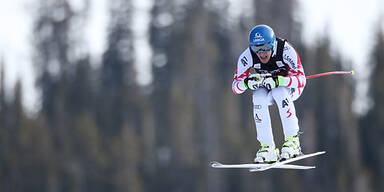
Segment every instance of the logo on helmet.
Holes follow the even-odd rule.
[[[253,41],[253,42],[257,42],[264,41],[265,40],[260,33],[255,33],[255,35]]]

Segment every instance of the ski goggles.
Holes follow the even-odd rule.
[[[261,45],[255,46],[257,45],[251,45],[250,47],[252,50],[253,51],[256,53],[260,53],[265,52],[271,50],[272,50],[272,48],[271,44],[267,43],[268,44]]]

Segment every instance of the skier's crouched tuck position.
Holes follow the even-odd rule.
[[[234,94],[240,94],[251,88],[253,92],[253,113],[256,126],[257,135],[257,139],[260,143],[261,148],[257,151],[254,163],[273,163],[280,159],[288,159],[300,155],[301,151],[298,134],[299,130],[298,120],[295,109],[294,102],[301,94],[306,83],[304,71],[298,54],[291,44],[285,40],[280,38],[276,38],[274,31],[268,25],[257,25],[250,31],[249,38],[249,47],[239,56],[232,86]],[[281,155],[275,145],[272,131],[271,122],[268,106],[273,104],[277,104],[285,138],[285,142],[281,149]],[[250,74],[250,69],[254,69],[256,73]]]

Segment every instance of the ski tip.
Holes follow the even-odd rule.
[[[321,155],[326,153],[326,151],[321,151],[317,152],[308,154],[302,154],[305,155],[314,156]]]
[[[322,151],[318,152],[318,154],[325,154],[327,152],[325,151]]]
[[[216,161],[211,161],[210,164],[211,167],[217,167],[221,165],[222,165],[222,164]]]

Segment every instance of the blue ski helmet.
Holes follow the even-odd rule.
[[[249,38],[249,44],[252,51],[256,53],[259,53],[271,50],[275,51],[274,50],[276,46],[276,39],[275,34],[272,28],[266,25],[257,25],[250,31]]]

